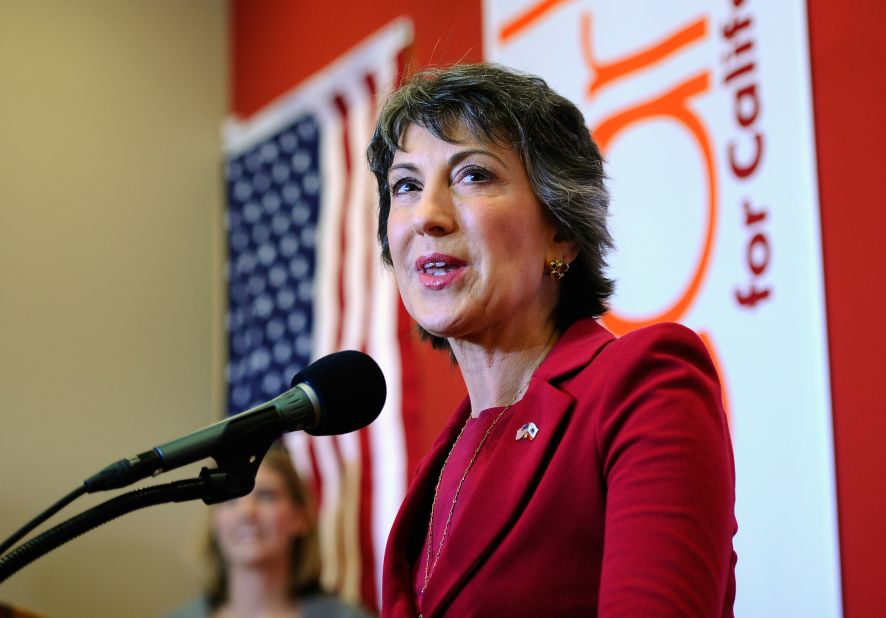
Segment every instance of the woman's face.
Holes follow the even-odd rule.
[[[555,258],[571,261],[574,257],[573,244],[556,240],[556,232],[533,191],[519,155],[510,148],[479,141],[463,128],[455,134],[455,144],[440,140],[424,128],[412,124],[403,135],[402,150],[396,151],[388,177],[392,197],[387,229],[393,268],[406,309],[423,328],[434,335],[494,345],[497,338],[507,339],[533,328],[539,329],[551,319],[557,300],[557,285],[543,274],[545,262]]]
[[[274,562],[289,560],[292,541],[307,532],[308,521],[306,514],[292,499],[282,476],[271,467],[261,466],[257,472],[254,490],[247,496],[220,504],[213,511],[213,522],[214,534],[225,561],[231,566],[254,567]]]

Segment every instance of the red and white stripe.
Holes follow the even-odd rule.
[[[387,381],[387,400],[381,415],[370,427],[350,434],[315,438],[299,432],[286,435],[287,444],[299,471],[314,482],[318,493],[320,542],[323,565],[321,583],[346,599],[377,605],[380,598],[380,572],[387,535],[406,488],[407,459],[402,410],[402,367],[398,336],[399,298],[392,275],[382,266],[375,237],[377,204],[374,180],[366,165],[365,149],[370,138],[380,97],[394,88],[398,73],[398,62],[404,49],[411,43],[412,31],[409,21],[397,20],[359,45],[294,90],[274,102],[246,122],[230,122],[226,137],[229,151],[239,149],[277,131],[305,113],[313,113],[321,123],[321,157],[322,199],[316,239],[317,257],[314,296],[313,358],[343,349],[358,349],[371,355],[381,367]]]

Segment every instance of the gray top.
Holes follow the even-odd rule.
[[[303,618],[371,618],[373,614],[360,607],[346,603],[334,596],[323,594],[315,594],[300,599],[302,614]],[[193,600],[167,615],[166,618],[209,618],[210,612],[207,601],[203,596]]]

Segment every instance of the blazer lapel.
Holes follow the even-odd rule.
[[[522,401],[501,419],[506,424],[498,443],[489,445],[494,449],[489,469],[472,489],[461,512],[469,515],[458,519],[453,526],[424,595],[423,608],[425,616],[433,616],[444,610],[472,576],[476,568],[488,557],[517,519],[531,496],[566,428],[574,400],[572,396],[556,387],[552,382],[587,365],[613,336],[592,320],[582,320],[567,331],[535,373]],[[437,473],[460,426],[455,425],[441,446],[438,442],[433,464],[427,469],[435,471],[430,489],[432,494]],[[515,440],[516,433],[525,423],[534,422],[539,430],[534,440]],[[430,502],[428,498],[424,518],[410,521],[427,521]],[[463,423],[466,416],[466,409],[460,417]]]
[[[436,615],[462,587],[477,567],[495,547],[519,515],[543,471],[550,452],[554,449],[565,426],[565,421],[574,399],[543,382],[531,386],[518,407],[501,421],[507,423],[500,438],[494,446],[492,465],[502,473],[486,473],[472,489],[461,512],[470,515],[458,519],[453,526],[425,594],[423,606],[425,616]],[[516,432],[527,422],[535,422],[540,429],[534,440],[515,440]]]

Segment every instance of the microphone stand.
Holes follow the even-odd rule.
[[[202,468],[198,477],[134,490],[110,499],[59,524],[0,557],[0,583],[35,560],[75,538],[122,515],[147,507],[172,502],[181,502],[200,499],[207,505],[214,504],[247,495],[253,488],[258,467],[276,437],[272,439],[255,435],[250,441],[223,445],[214,457],[218,468]]]

